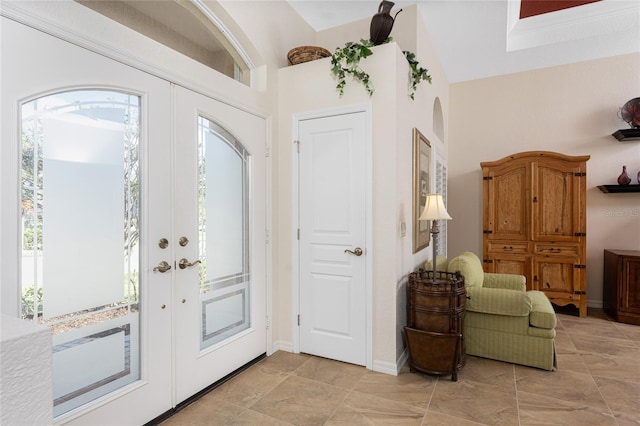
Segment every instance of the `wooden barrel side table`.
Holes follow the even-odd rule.
[[[435,278],[432,271],[420,270],[409,275],[409,281],[407,287],[407,325],[404,329],[409,356],[409,365],[412,372],[418,371],[430,374],[444,375],[451,374],[452,381],[457,381],[457,373],[466,363],[466,354],[463,336],[466,295],[464,284],[464,277],[458,273],[450,273],[437,271]]]

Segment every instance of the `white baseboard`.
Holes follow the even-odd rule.
[[[388,362],[384,361],[374,361],[372,370],[378,372],[391,375],[397,376],[404,365],[408,359],[408,353],[406,348],[395,363]]]
[[[587,300],[587,307],[603,309],[603,301],[601,300]]]
[[[398,375],[404,365],[404,364],[408,362],[408,350],[406,347],[398,359],[397,363],[397,367]]]
[[[278,351],[281,351],[293,353],[293,346],[292,342],[282,341],[274,341],[271,347],[271,354],[272,354]]]

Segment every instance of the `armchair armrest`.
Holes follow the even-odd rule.
[[[474,312],[511,316],[528,316],[532,309],[532,302],[530,296],[524,291],[515,291],[506,289],[477,287],[468,287],[466,290],[469,298],[466,303],[466,310]]]
[[[523,275],[509,274],[485,273],[484,275],[483,288],[489,288],[504,289],[522,291],[526,291],[526,279]]]

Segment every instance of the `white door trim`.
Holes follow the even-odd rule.
[[[360,112],[365,112],[366,128],[365,145],[366,157],[365,161],[366,197],[365,215],[366,231],[366,246],[368,253],[365,259],[366,323],[366,369],[373,370],[373,356],[372,352],[373,324],[373,227],[372,223],[373,215],[373,170],[372,107],[370,103],[363,103],[343,107],[317,110],[292,115],[292,141],[291,145],[292,169],[292,248],[292,312],[291,321],[293,333],[293,353],[300,353],[300,329],[298,325],[298,316],[300,309],[299,249],[298,230],[300,221],[299,212],[299,178],[298,174],[299,164],[297,141],[299,140],[299,121]]]

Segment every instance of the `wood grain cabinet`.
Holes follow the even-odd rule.
[[[553,303],[561,306],[572,304],[578,308],[581,317],[586,316],[586,163],[591,156],[572,156],[546,151],[531,151],[514,154],[496,161],[481,163],[483,179],[483,262],[485,272],[521,274],[526,277],[528,290],[543,290]]]
[[[604,306],[604,311],[617,321],[631,324],[640,325],[640,250],[604,250],[604,286],[603,290]]]

